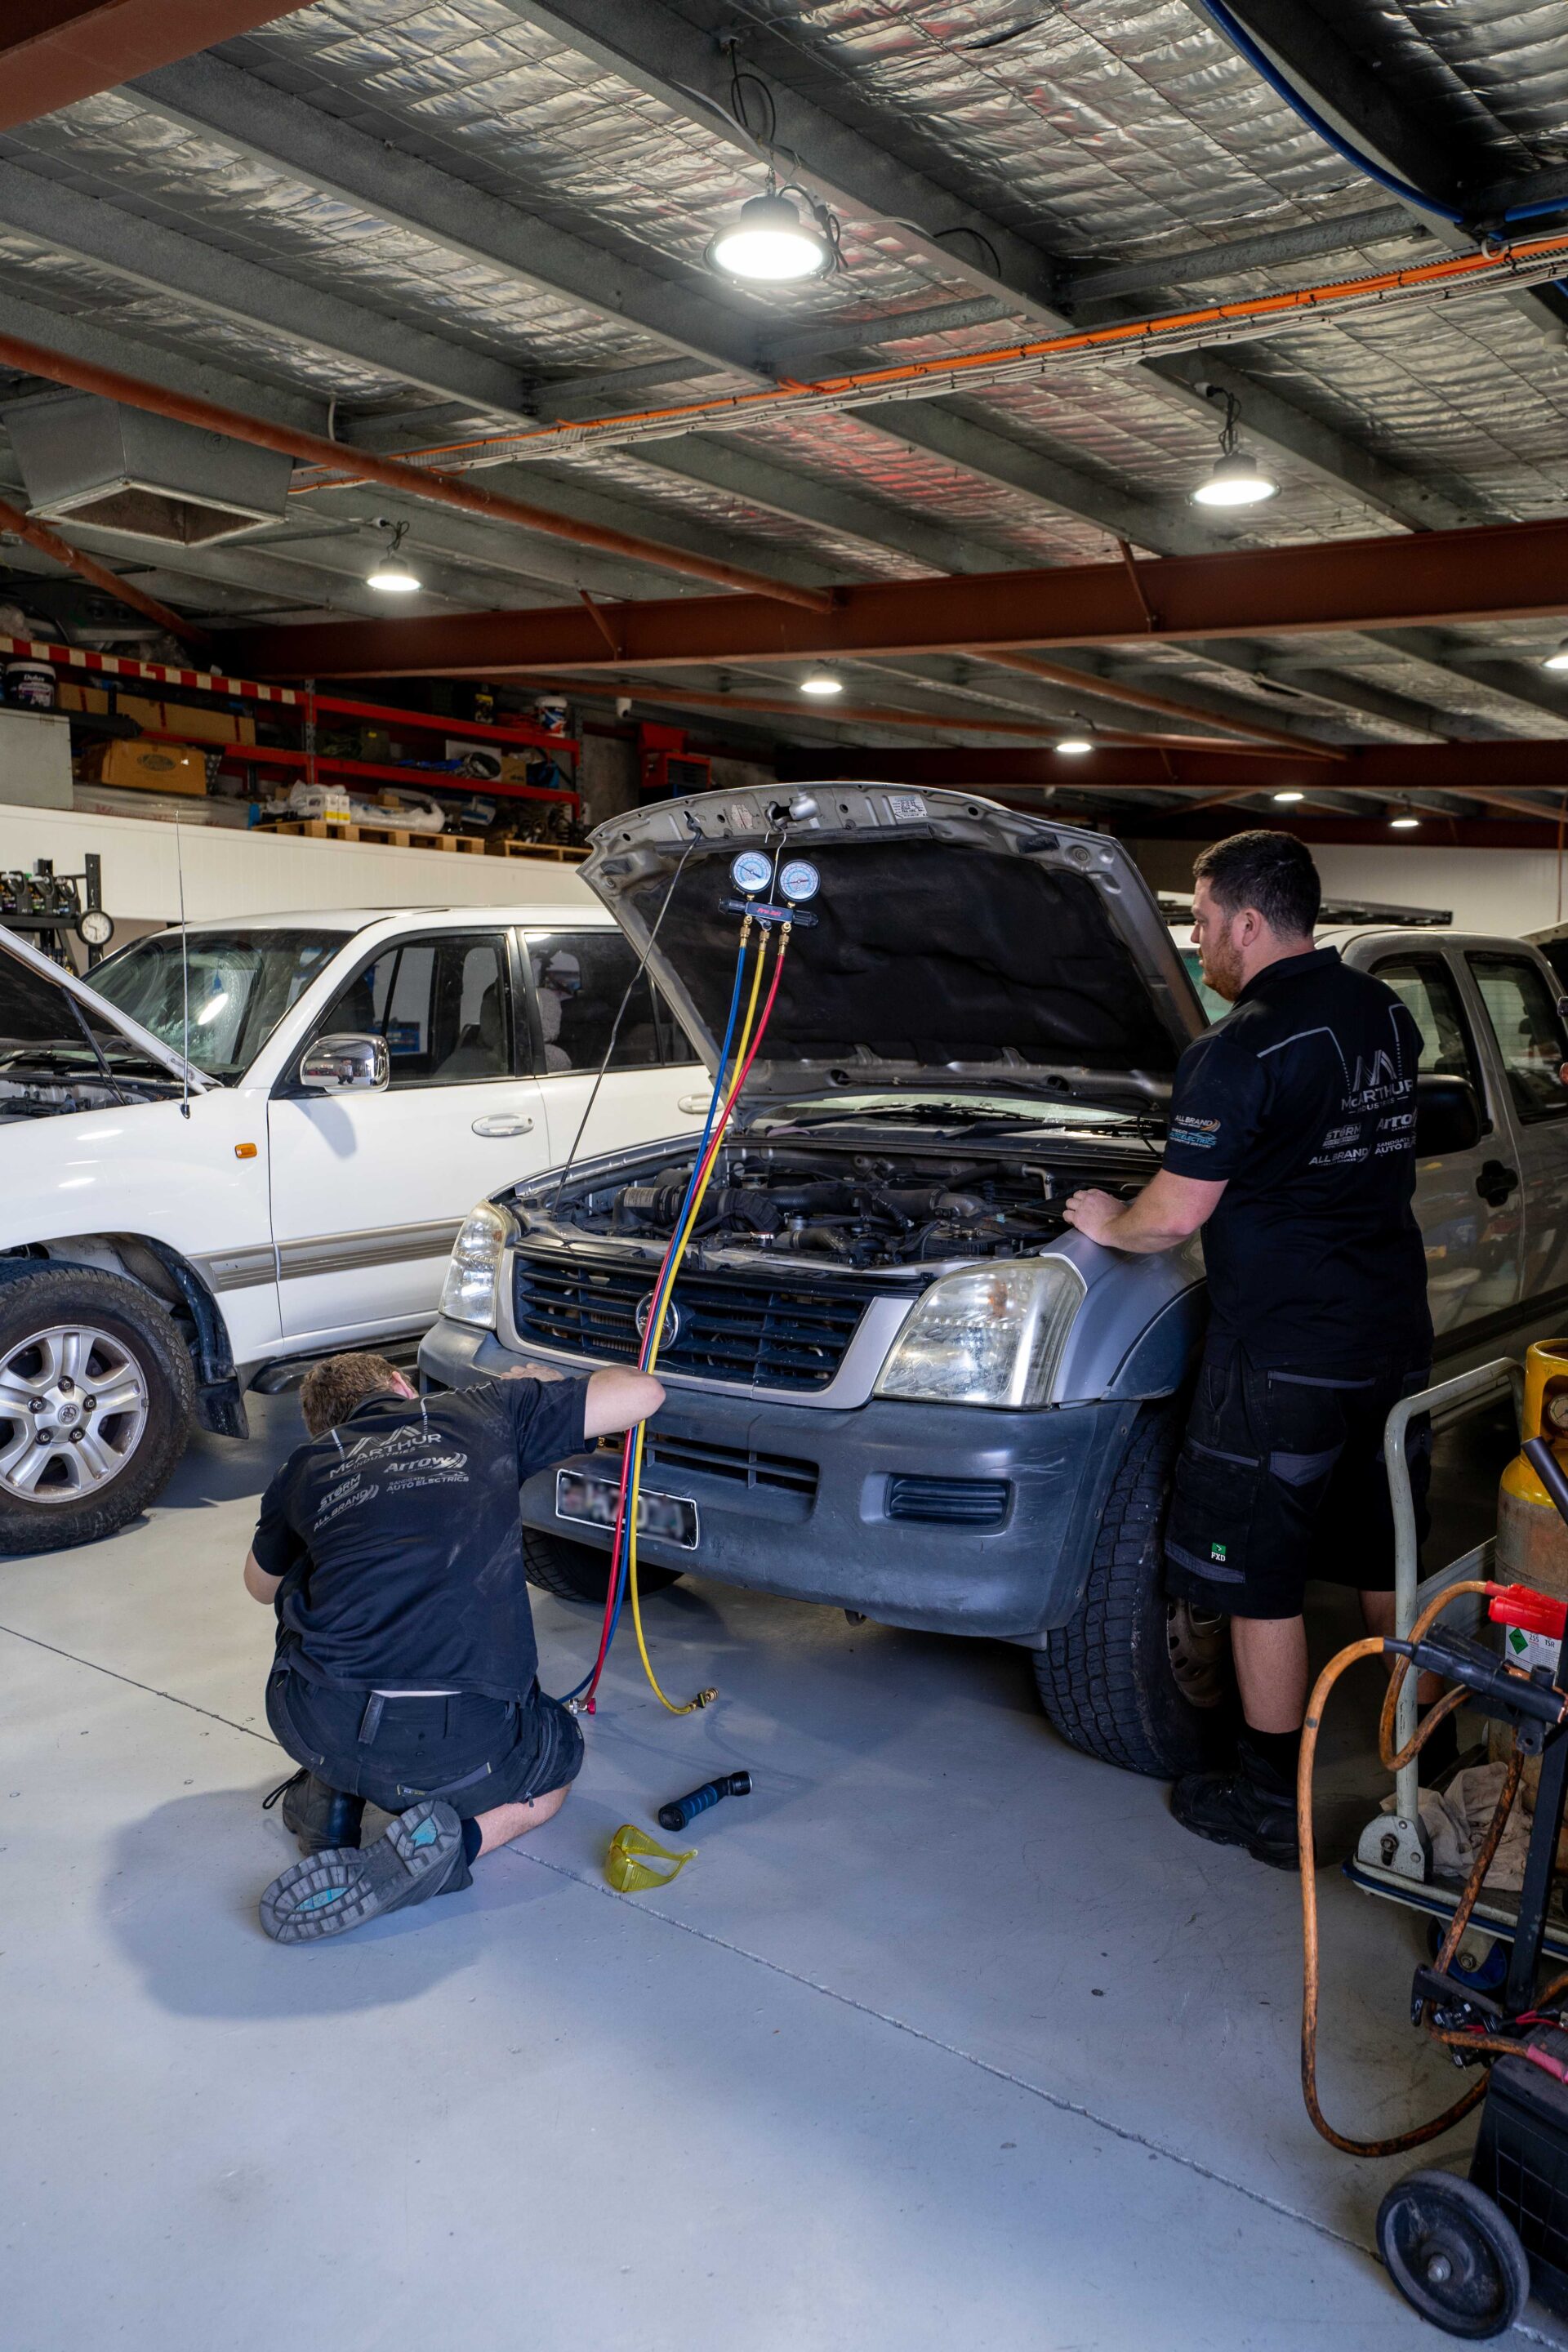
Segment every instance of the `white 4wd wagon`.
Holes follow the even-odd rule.
[[[618,1032],[579,1149],[603,1152],[700,1125],[706,1081],[668,1007],[637,971],[634,951],[605,914],[555,906],[286,915],[150,934],[78,981],[0,928],[0,1553],[58,1548],[111,1532],[159,1493],[193,1423],[243,1437],[247,1386],[287,1386],[312,1358],[346,1347],[414,1340],[435,1315],[450,1244],[475,1197],[571,1154],[624,1000]]]

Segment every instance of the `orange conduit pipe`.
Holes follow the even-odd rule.
[[[438,445],[406,455],[416,464],[481,451],[536,455],[556,446],[591,449],[595,435],[631,438],[648,429],[697,429],[718,419],[765,419],[771,408],[799,417],[814,409],[896,397],[929,383],[968,377],[984,383],[988,373],[1116,350],[1179,346],[1221,330],[1236,331],[1372,302],[1383,296],[1407,296],[1474,283],[1509,282],[1557,256],[1568,257],[1568,233],[1506,247],[1500,253],[1478,253],[1179,312],[1131,320],[1002,346],[806,382],[785,379],[763,389]],[[338,449],[329,463],[334,476],[357,471],[376,479],[353,453]]]
[[[131,609],[138,611],[181,641],[196,646],[212,643],[209,634],[69,544],[42,522],[4,501],[0,501],[0,527],[77,573]]]
[[[195,396],[164,388],[0,332],[0,362],[60,384],[255,446],[338,473],[348,467],[354,477],[416,498],[616,556],[703,580],[711,584],[823,613],[833,608],[832,591],[801,587],[617,530],[572,519],[413,464],[344,446],[302,429],[275,425]]]

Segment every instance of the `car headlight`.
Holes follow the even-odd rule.
[[[496,1326],[499,1276],[505,1250],[515,1231],[511,1218],[493,1204],[482,1202],[467,1218],[453,1246],[440,1301],[440,1312],[450,1318],[490,1328]]]
[[[988,1263],[940,1280],[925,1292],[902,1328],[876,1388],[879,1396],[926,1402],[1008,1407],[1037,1407],[1047,1396],[1070,1327],[1086,1291],[1083,1278],[1068,1261],[1052,1258]]]

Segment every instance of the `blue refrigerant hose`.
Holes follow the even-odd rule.
[[[1360,152],[1323,117],[1307,97],[1296,89],[1223,0],[1198,0],[1198,5],[1282,101],[1344,160],[1402,201],[1438,216],[1456,226],[1467,226],[1468,216],[1460,210],[1414,187]],[[1504,225],[1568,210],[1568,194],[1515,205],[1500,215]]]
[[[742,935],[737,959],[726,1025],[703,1129],[692,1164],[691,1176],[674,1227],[678,1233],[687,1213],[694,1186],[707,1150],[722,1092],[740,1000],[750,928]],[[625,1592],[629,1536],[629,1512],[624,1519],[610,1572],[616,1595],[603,1654],[607,1657],[616,1632]],[[592,1668],[571,1691],[563,1696],[562,1705],[576,1699],[586,1690],[594,1676]]]

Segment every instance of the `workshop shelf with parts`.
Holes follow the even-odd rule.
[[[518,2334],[700,2352],[1272,2352],[1568,2331],[1568,7],[1538,0],[16,0],[0,10],[0,1676],[13,2120],[4,2137],[4,2352],[269,2352],[280,2323],[311,2352],[489,2351]]]

